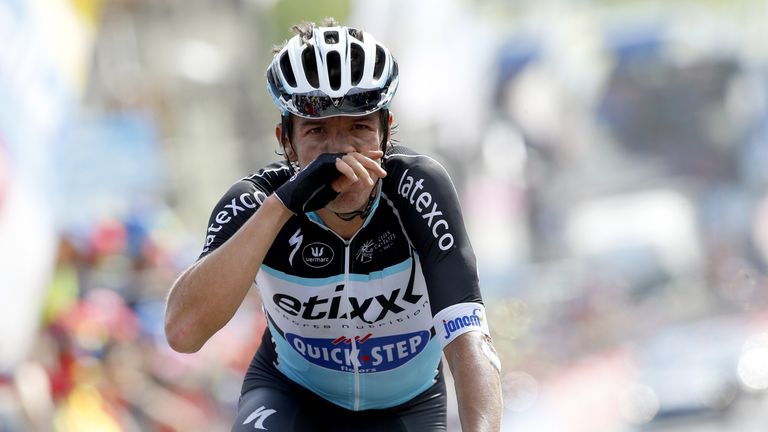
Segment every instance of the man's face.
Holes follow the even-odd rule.
[[[383,137],[378,113],[373,113],[364,116],[356,117],[339,116],[320,119],[309,119],[293,116],[293,126],[292,141],[294,154],[292,158],[297,159],[300,167],[304,167],[322,153],[349,153],[356,152],[364,154],[368,151],[379,149]],[[348,190],[343,192],[325,208],[337,213],[346,213],[358,210],[366,204],[373,188],[362,181],[359,181]],[[370,173],[374,181],[378,178],[374,173]]]

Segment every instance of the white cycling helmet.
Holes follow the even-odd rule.
[[[386,47],[377,41],[371,34],[352,28],[339,26],[335,27],[314,27],[311,40],[307,40],[298,35],[292,37],[282,49],[276,53],[267,71],[267,89],[283,115],[292,114],[307,118],[321,118],[335,116],[361,116],[388,107],[397,89],[399,79],[397,62]]]

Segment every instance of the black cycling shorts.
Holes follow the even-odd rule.
[[[273,366],[257,355],[249,368],[232,431],[241,432],[259,430],[308,432],[383,431],[443,432],[447,430],[447,400],[442,371],[438,374],[436,382],[433,386],[410,401],[396,407],[375,410],[353,411],[341,407],[321,397],[288,379]]]

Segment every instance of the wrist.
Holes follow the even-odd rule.
[[[278,195],[274,193],[267,197],[262,206],[275,214],[282,223],[286,222],[289,218],[293,216],[294,214],[285,204],[279,197]]]

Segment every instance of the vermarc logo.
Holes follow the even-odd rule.
[[[331,263],[334,257],[334,253],[331,247],[321,242],[314,242],[305,246],[302,251],[302,257],[305,263],[311,267],[318,268],[324,267]]]

